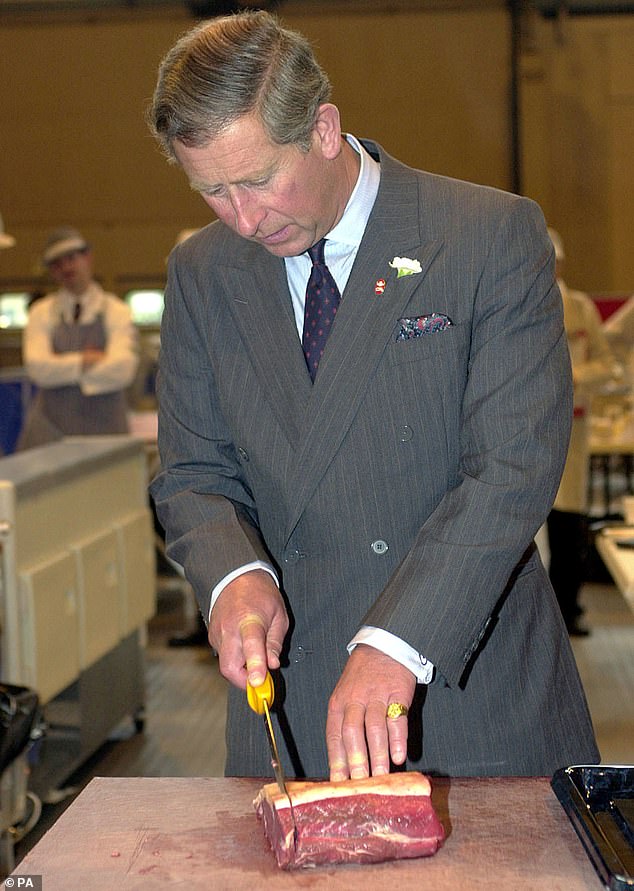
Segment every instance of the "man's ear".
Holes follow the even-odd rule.
[[[341,152],[341,133],[340,116],[338,108],[333,103],[325,103],[319,106],[314,128],[313,135],[324,157],[330,160],[335,158]]]

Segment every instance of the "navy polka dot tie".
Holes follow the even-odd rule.
[[[324,255],[325,237],[307,251],[313,264],[306,291],[303,335],[302,344],[311,379],[314,381],[325,346],[329,334],[341,299],[337,285],[325,262]]]

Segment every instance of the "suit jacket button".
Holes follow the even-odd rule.
[[[383,540],[377,540],[372,543],[371,547],[374,553],[378,555],[384,555],[388,550],[388,544]]]
[[[287,564],[295,564],[299,560],[301,555],[298,549],[293,550],[289,550],[285,556],[284,561]]]
[[[411,441],[413,437],[413,432],[412,428],[407,425],[403,425],[400,430],[400,442],[406,442]]]
[[[250,460],[248,452],[244,449],[244,448],[240,447],[237,449],[239,457],[244,461],[247,462]]]
[[[291,661],[296,664],[303,662],[306,659],[307,655],[312,655],[313,651],[299,644],[295,649],[295,650],[291,658]]]

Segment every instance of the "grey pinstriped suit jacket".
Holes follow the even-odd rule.
[[[571,384],[560,297],[554,282],[552,252],[540,209],[525,198],[408,169],[380,150],[381,186],[314,385],[310,383],[294,322],[283,262],[216,222],[185,242],[171,257],[162,336],[159,379],[161,472],[151,487],[173,558],[183,564],[206,616],[212,587],[231,570],[258,557],[276,566],[291,617],[286,664],[277,680],[283,759],[289,775],[328,776],[324,724],[328,699],[347,659],[346,645],[362,623],[384,628],[406,640],[437,666],[431,686],[420,687],[411,713],[409,767],[449,775],[549,774],[562,765],[598,760],[591,724],[564,624],[532,540],[552,504],[565,458],[571,411]],[[229,702],[227,774],[269,775],[270,767],[260,721],[248,710],[243,692],[232,689]],[[446,313],[453,325],[433,334],[398,341],[399,320],[433,313]],[[399,278],[388,263],[396,256],[420,260],[422,272]]]

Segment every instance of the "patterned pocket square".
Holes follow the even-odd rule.
[[[395,341],[407,340],[425,335],[434,334],[445,330],[454,324],[447,315],[435,312],[428,315],[411,318],[402,318],[398,320],[399,330]]]

